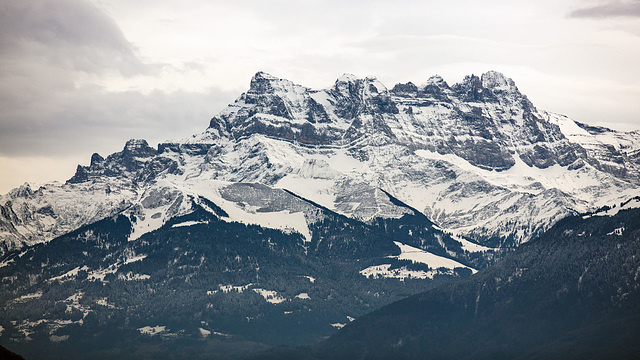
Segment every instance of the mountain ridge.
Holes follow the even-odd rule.
[[[341,76],[329,89],[314,90],[260,71],[251,79],[249,90],[212,119],[204,132],[185,139],[161,142],[155,150],[143,140],[129,140],[122,151],[105,157],[94,153],[88,166],[79,165],[75,175],[64,185],[46,184],[40,193],[26,188],[10,192],[1,198],[0,237],[3,251],[48,240],[80,225],[118,212],[135,204],[148,186],[161,179],[169,179],[174,184],[197,177],[233,182],[255,182],[286,189],[348,216],[369,220],[370,214],[350,205],[367,201],[350,192],[350,188],[382,189],[422,212],[443,228],[489,246],[514,247],[539,233],[564,216],[590,211],[637,195],[640,178],[640,132],[623,133],[578,123],[566,117],[538,110],[518,89],[514,81],[494,70],[480,76],[468,75],[462,82],[450,86],[439,76],[430,77],[424,85],[398,84],[389,90],[374,77]],[[55,208],[56,197],[78,190],[79,198],[99,202],[85,219],[66,208]],[[459,206],[462,201],[473,205],[463,208]],[[102,191],[110,196],[98,196]]]

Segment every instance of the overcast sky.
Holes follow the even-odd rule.
[[[397,82],[422,83],[437,73],[452,85],[466,75],[498,70],[510,77],[538,108],[564,114],[582,122],[624,130],[640,129],[640,0],[452,0],[448,1],[412,0],[239,0],[235,1],[103,0],[0,0],[0,195],[28,180],[36,184],[48,180],[65,180],[72,176],[78,163],[87,165],[93,151],[105,156],[120,150],[129,138],[146,138],[154,147],[159,141],[185,137],[205,130],[209,119],[248,88],[251,75],[261,70],[312,88],[328,88],[343,73],[377,77],[390,88]]]

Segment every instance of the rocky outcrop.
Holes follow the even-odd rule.
[[[165,169],[177,166],[170,161],[156,158],[158,151],[148,145],[147,141],[143,139],[131,139],[125,143],[124,149],[120,152],[109,155],[106,159],[95,152],[91,157],[91,161],[89,166],[78,165],[75,175],[66,182],[70,184],[75,184],[87,181],[104,176],[109,177],[119,177],[126,178],[137,181],[145,180]]]

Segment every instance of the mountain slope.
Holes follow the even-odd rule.
[[[404,215],[396,220],[381,219],[374,226],[343,216],[284,190],[248,183],[212,184],[208,191],[209,198],[191,196],[186,187],[179,191],[159,185],[142,196],[140,207],[134,206],[120,214],[83,227],[51,241],[8,254],[0,259],[0,344],[10,344],[30,358],[104,358],[137,358],[143,354],[156,358],[195,357],[207,352],[224,353],[226,358],[237,358],[272,343],[303,344],[321,340],[352,319],[381,306],[447,281],[470,276],[474,266],[487,266],[490,250],[465,251],[474,244],[459,241],[438,229],[421,214],[383,193],[387,200],[406,210]],[[184,207],[187,214],[172,216],[156,228],[163,216]],[[394,233],[401,228],[414,230],[413,235]],[[366,270],[386,267],[387,273]],[[207,192],[200,183],[200,192]]]
[[[1,346],[0,347],[0,356],[2,359],[11,360],[23,360],[25,359],[21,356],[15,353],[14,353],[7,349]]]
[[[522,246],[492,267],[483,270],[473,277],[439,287],[390,305],[358,319],[318,346],[304,349],[275,349],[254,358],[272,358],[280,355],[284,358],[347,359],[408,359],[427,358],[450,359],[579,359],[598,358],[619,359],[634,358],[640,350],[640,260],[637,255],[640,250],[640,209],[619,211],[615,216],[599,216],[571,217],[561,221],[541,237]]]

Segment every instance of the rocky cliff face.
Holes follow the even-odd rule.
[[[105,157],[94,153],[89,166],[79,166],[75,175],[63,185],[51,184],[37,190],[17,189],[1,198],[0,228],[4,249],[45,241],[102,217],[112,215],[140,203],[152,189],[165,188],[183,195],[202,195],[203,188],[211,189],[210,181],[259,183],[276,188],[284,188],[337,212],[366,221],[393,216],[397,211],[370,198],[379,190],[383,190],[420,211],[449,231],[492,247],[514,247],[546,229],[562,217],[622,201],[637,195],[640,182],[640,132],[623,133],[578,123],[566,117],[539,110],[518,89],[513,81],[496,72],[468,76],[459,84],[449,85],[440,76],[433,76],[420,86],[410,83],[396,85],[390,90],[373,77],[342,76],[329,89],[315,90],[260,72],[251,79],[249,90],[212,119],[206,131],[186,139],[164,142],[154,149],[143,140],[130,140],[121,151]]]
[[[481,168],[500,171],[510,169],[515,163],[514,156],[520,157],[527,165],[544,168],[554,165],[568,166],[580,158],[586,158],[583,149],[569,142],[556,125],[546,120],[526,97],[520,93],[513,81],[496,72],[489,72],[481,76],[467,76],[462,83],[450,87],[441,77],[431,77],[422,88],[411,84],[399,84],[390,91],[375,78],[358,78],[349,74],[339,78],[333,87],[327,90],[315,91],[259,72],[252,80],[250,90],[226,110],[211,120],[210,127],[238,139],[255,134],[261,134],[306,145],[345,146],[354,142],[384,138],[383,143],[394,143],[416,149],[424,149],[444,154],[454,154]]]
[[[87,167],[79,165],[74,176],[67,181],[67,184],[77,184],[100,178],[124,178],[133,180],[137,182],[143,182],[147,180],[154,179],[159,172],[166,170],[173,171],[177,171],[178,165],[161,157],[157,157],[158,151],[148,145],[147,141],[143,139],[133,139],[128,141],[122,151],[110,155],[105,159],[97,153],[92,154],[90,165]]]

